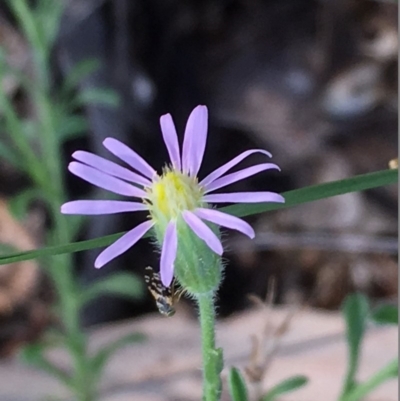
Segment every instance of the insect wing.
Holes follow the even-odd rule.
[[[165,287],[162,283],[159,274],[156,272],[150,266],[145,268],[146,274],[144,278],[149,290],[156,302],[157,308],[161,314],[168,317],[173,315],[175,313],[175,309],[173,307],[174,300],[173,287]]]

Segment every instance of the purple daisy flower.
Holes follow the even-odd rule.
[[[222,255],[223,247],[219,238],[204,221],[239,231],[251,238],[255,236],[253,228],[242,219],[211,208],[210,204],[233,203],[284,202],[284,198],[279,194],[271,192],[244,192],[211,194],[216,190],[265,170],[272,169],[280,170],[277,165],[270,163],[263,163],[228,174],[227,172],[247,157],[255,153],[262,153],[271,158],[270,152],[259,149],[247,150],[214,171],[198,183],[197,175],[204,155],[207,137],[208,113],[206,106],[197,106],[191,113],[187,122],[181,155],[178,139],[174,123],[170,114],[163,115],[160,119],[161,129],[171,162],[160,175],[140,156],[126,145],[113,138],[106,138],[103,143],[104,147],[128,165],[131,169],[122,166],[86,151],[75,151],[72,156],[76,161],[71,162],[68,167],[72,173],[94,185],[120,195],[138,199],[136,201],[96,200],[84,200],[68,202],[61,206],[61,212],[65,214],[97,215],[141,211],[149,211],[149,219],[129,231],[99,254],[95,261],[95,267],[99,268],[129,249],[154,226],[161,229],[163,236],[160,263],[160,274],[163,285],[169,287],[174,275],[174,264],[178,250],[179,224],[185,224],[218,255]]]

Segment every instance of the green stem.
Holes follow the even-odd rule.
[[[61,144],[57,131],[55,110],[51,103],[49,56],[51,48],[51,43],[45,40],[41,33],[40,20],[37,14],[37,10],[30,9],[26,0],[11,0],[10,4],[25,33],[28,40],[32,44],[36,83],[31,89],[30,93],[36,106],[41,148],[42,158],[34,157],[37,167],[35,171],[41,171],[45,179],[36,180],[48,200],[53,221],[52,242],[56,244],[69,243],[71,239],[71,231],[65,216],[61,214],[59,209],[65,198],[65,184],[63,180],[62,164],[60,160]],[[91,387],[87,382],[90,375],[90,367],[88,363],[86,336],[82,333],[79,320],[80,307],[77,301],[78,288],[73,273],[71,255],[64,256],[51,258],[48,272],[52,279],[58,296],[60,315],[66,334],[68,350],[72,357],[74,366],[72,376],[76,396],[79,401],[89,401],[93,399]],[[25,152],[30,156],[28,147]],[[28,141],[21,141],[28,145]]]
[[[220,399],[221,389],[221,384],[220,373],[222,369],[222,349],[215,349],[215,320],[214,297],[212,292],[208,294],[204,294],[196,295],[199,311],[199,315],[201,330],[202,353],[203,359],[203,401],[217,401]]]
[[[353,390],[341,397],[340,401],[358,401],[362,399],[368,395],[372,391],[380,385],[390,378],[395,378],[398,373],[398,359],[391,362],[379,371],[368,380],[365,382],[356,386]]]
[[[32,53],[33,57],[35,72],[35,77],[38,81],[40,86],[47,89],[49,84],[48,80],[50,76],[49,71],[48,56],[49,52],[42,40],[34,14],[34,10],[30,9],[26,0],[9,0],[9,4],[23,29],[25,34],[33,49]]]
[[[21,166],[25,172],[29,174],[36,185],[41,186],[46,184],[45,170],[32,149],[32,147],[26,139],[20,122],[15,111],[12,106],[10,101],[8,100],[4,91],[0,89],[0,106],[4,114],[7,132],[8,130],[8,135],[14,146],[19,151],[21,156],[20,159]],[[2,78],[4,74],[0,73],[0,77]]]

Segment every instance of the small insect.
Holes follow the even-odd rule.
[[[174,304],[178,301],[183,292],[179,291],[176,291],[174,281],[170,287],[165,287],[162,283],[158,272],[155,272],[151,266],[145,267],[146,273],[144,278],[149,290],[156,302],[157,307],[159,312],[164,316],[169,317],[175,314]]]

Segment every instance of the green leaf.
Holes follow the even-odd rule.
[[[45,346],[39,343],[34,344],[29,344],[24,346],[20,352],[20,356],[23,361],[28,364],[35,366],[56,378],[68,387],[72,387],[72,382],[71,378],[68,373],[63,370],[55,365],[51,362],[44,356]]]
[[[63,118],[59,120],[58,133],[60,137],[61,141],[71,140],[79,137],[88,130],[89,126],[88,125],[87,120],[84,116],[72,115],[66,115],[68,116],[63,116]]]
[[[42,257],[82,251],[94,248],[107,246],[115,241],[120,238],[123,233],[117,233],[90,240],[71,243],[63,245],[58,245],[30,251],[24,252],[13,253],[12,255],[7,255],[0,257],[0,265],[13,263],[19,261],[28,260]]]
[[[378,387],[387,381],[391,379],[398,379],[398,359],[396,358],[385,366],[364,382],[358,385],[354,386],[352,390],[345,394],[341,396],[340,401],[361,401],[365,399],[368,395]]]
[[[372,320],[376,323],[384,325],[398,325],[398,307],[397,307],[393,305],[382,305],[374,310],[373,312],[372,310],[371,316]]]
[[[221,348],[216,348],[214,354],[215,362],[215,366],[218,376],[221,373],[224,367],[224,362],[223,349]]]
[[[143,342],[145,339],[145,335],[138,333],[132,333],[127,335],[120,338],[114,342],[108,344],[98,351],[93,357],[90,361],[91,368],[91,372],[93,376],[93,380],[97,380],[101,374],[103,369],[108,361],[112,356],[115,352],[121,348],[133,343]]]
[[[308,383],[307,377],[299,375],[300,376],[294,376],[283,381],[272,388],[261,398],[261,401],[272,401],[282,394],[294,391],[302,387]]]
[[[38,133],[40,129],[37,122],[33,120],[27,119],[21,119],[21,124],[24,134],[25,140],[30,142],[28,143],[32,143],[32,141],[36,139],[37,141]]]
[[[87,303],[103,295],[117,295],[128,298],[137,299],[143,296],[144,290],[142,281],[138,279],[136,275],[125,272],[120,272],[108,276],[93,283],[87,288],[82,291],[81,300],[82,305]]]
[[[229,392],[233,401],[248,401],[248,394],[246,384],[244,379],[240,371],[236,368],[231,368],[229,373],[228,380]]]
[[[96,59],[92,58],[88,58],[79,62],[75,64],[69,72],[65,79],[61,90],[64,96],[69,92],[75,89],[81,82],[84,78],[98,70],[100,66],[100,62]]]
[[[232,214],[239,217],[243,217],[268,211],[291,207],[301,204],[315,201],[331,197],[345,194],[353,192],[357,192],[382,186],[393,184],[397,184],[398,178],[398,170],[384,170],[376,172],[360,175],[345,179],[316,185],[290,191],[283,193],[285,200],[285,204],[264,203],[248,204],[239,204],[230,206],[223,208],[224,212]]]
[[[22,164],[15,153],[11,150],[12,149],[4,144],[5,143],[0,142],[0,159],[3,159],[11,165],[17,168],[23,168]]]
[[[9,199],[8,206],[11,212],[15,218],[19,220],[23,220],[26,216],[30,205],[33,201],[41,198],[41,191],[36,188],[29,188],[22,191],[13,197]]]
[[[349,295],[345,300],[342,309],[346,323],[346,334],[349,351],[349,363],[343,390],[343,394],[345,394],[355,386],[355,376],[357,371],[361,344],[364,334],[369,311],[369,304],[367,298],[363,295],[358,293]]]
[[[37,29],[39,30],[40,36],[44,46],[49,52],[56,38],[59,28],[61,15],[64,7],[63,1],[45,0],[39,0],[34,10],[34,14],[36,22]]]
[[[84,89],[77,97],[77,105],[84,104],[94,104],[107,106],[112,107],[118,107],[119,103],[119,97],[117,93],[112,89],[100,88],[92,88],[88,89]]]
[[[398,170],[385,170],[377,172],[365,174],[342,180],[303,188],[282,193],[286,200],[286,204],[266,203],[237,205],[221,208],[222,211],[241,217],[287,207],[291,207],[300,204],[347,193],[359,191],[396,183],[398,178]],[[17,253],[0,257],[0,264],[6,264],[45,256],[76,252],[99,247],[107,246],[119,238],[123,233],[114,234],[94,239],[44,248],[30,251]]]

